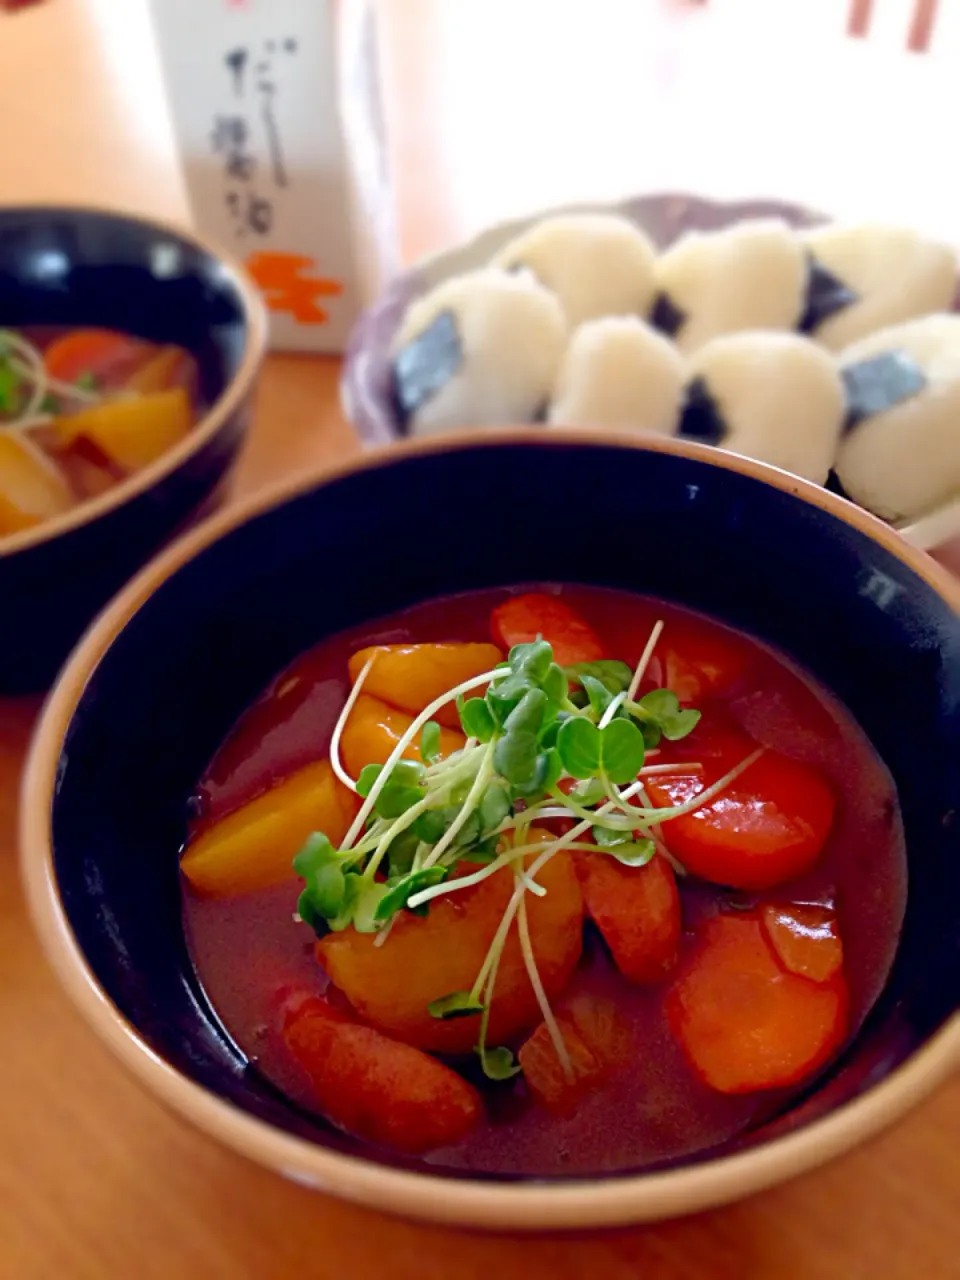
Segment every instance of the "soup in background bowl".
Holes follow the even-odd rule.
[[[808,1169],[895,1119],[957,1065],[958,586],[894,534],[841,500],[762,466],[694,446],[607,435],[485,432],[483,438],[407,445],[260,499],[190,535],[144,572],[105,613],[64,674],[38,731],[24,788],[23,850],[28,896],[43,939],[64,983],[105,1038],[151,1089],[210,1133],[297,1180],[386,1209],[444,1221],[521,1228],[602,1226],[657,1218],[722,1203]],[[542,635],[562,668],[595,661],[605,677],[637,678],[619,705],[581,677],[563,691],[554,676],[537,675],[569,718],[542,839],[557,845],[579,815],[566,813],[574,786],[589,817],[595,848],[554,854],[556,873],[540,886],[530,863],[525,914],[544,995],[530,1002],[528,956],[506,960],[499,1016],[494,988],[489,1020],[501,1019],[488,1043],[464,977],[448,992],[410,962],[415,1001],[389,963],[391,943],[416,951],[416,940],[443,918],[443,895],[465,868],[403,884],[440,842],[415,849],[368,895],[355,895],[350,914],[319,838],[295,869],[287,859],[325,826],[331,847],[350,850],[355,796],[341,808],[328,776],[298,818],[306,824],[280,849],[276,826],[296,826],[299,776],[325,769],[332,731],[369,644],[471,643],[517,664]],[[372,796],[385,743],[402,741],[415,715],[410,678],[385,687],[380,674],[347,718],[336,753],[344,775]],[[611,853],[595,785],[632,786],[626,775],[636,766],[651,804]],[[667,902],[663,950],[634,933],[622,901],[657,874]],[[415,1064],[448,1100],[432,1114],[467,1116],[463,1131],[436,1127],[427,1140],[403,1095]],[[478,855],[476,897],[518,866],[486,871],[525,805],[512,793],[486,848],[481,833],[463,842]],[[456,707],[439,706],[426,746],[430,769],[466,749],[457,735]],[[356,947],[372,957],[377,938],[356,928],[360,897],[377,927],[397,917],[359,986],[349,974]],[[748,997],[730,1006],[742,1036],[716,1023],[716,993],[750,976]],[[602,1067],[568,1098],[562,1043]],[[770,873],[769,819],[786,820],[796,836],[788,859]],[[615,723],[628,761],[592,757],[594,738]],[[496,749],[493,781],[525,787],[532,807],[543,802]],[[567,903],[567,922],[537,939],[536,912]],[[251,811],[274,824],[236,861]],[[488,701],[505,679],[494,666],[472,671]],[[756,819],[750,843],[722,815],[750,810]],[[392,1079],[373,1107],[357,1080]],[[389,796],[385,822],[422,795]],[[651,807],[688,807],[659,823]],[[599,1062],[608,1041],[626,1060]]]

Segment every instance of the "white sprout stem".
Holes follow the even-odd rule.
[[[654,626],[634,673],[627,691],[627,700],[634,701],[639,687],[664,628],[663,620],[658,620]]]
[[[766,752],[766,748],[761,746],[738,764],[719,780],[690,800],[678,806],[660,809],[656,807],[639,810],[645,822],[654,825],[680,817],[695,811],[712,800],[755,763]]]
[[[531,821],[564,818],[569,818],[571,811],[566,807],[559,805],[546,805],[542,806],[534,806],[515,817],[505,819],[496,830],[496,834],[503,834],[529,825]]]
[[[403,812],[382,834],[363,872],[365,879],[372,881],[380,864],[396,837],[413,825],[421,815],[433,807],[440,798],[447,798],[450,794],[453,783],[449,782],[427,794],[419,801]]]
[[[473,762],[461,758],[457,768],[448,772],[442,783],[427,791],[423,798],[396,819],[377,823],[365,839],[348,852],[354,854],[373,851],[373,856],[364,870],[364,875],[372,880],[382,860],[394,839],[414,824],[417,819],[440,801],[449,799],[453,788],[473,766]]]
[[[635,821],[635,828],[645,838],[653,842],[658,852],[668,860],[676,872],[686,875],[685,868],[671,856],[664,843],[648,824],[641,821]],[[615,785],[607,780],[607,789],[612,801],[623,811],[635,811],[635,807],[623,799],[623,795]],[[642,784],[637,791],[638,796],[643,804],[650,806],[649,798]]]
[[[602,730],[611,722],[620,706],[627,700],[627,694],[625,691],[616,695],[607,706],[598,724],[598,729]]]
[[[509,866],[525,855],[541,850],[545,847],[543,841],[513,846],[476,872],[433,886],[427,887],[410,896],[407,906],[415,908],[440,897],[478,885],[507,866]]]
[[[382,769],[347,834],[342,847],[346,850],[355,842],[374,807],[392,769],[427,721],[441,708],[461,695],[510,674],[508,669],[496,668],[464,682],[436,699],[420,712],[402,736]]]
[[[339,751],[340,740],[347,721],[355,705],[368,675],[375,663],[377,655],[375,654],[366,663],[360,672],[348,696],[334,729],[330,744],[330,761],[333,771],[343,784],[356,794],[357,790],[356,783],[345,770],[340,760]]]
[[[493,761],[495,743],[490,743],[484,750],[484,756],[472,785],[456,817],[441,838],[436,844],[430,856],[424,862],[425,869],[435,865],[453,842],[478,804],[494,772]]]
[[[0,430],[5,430],[13,434],[24,433],[36,428],[49,425],[54,419],[52,415],[44,414],[37,414],[28,418],[21,418],[14,421],[0,421]]]
[[[523,883],[527,891],[541,898],[547,896],[547,891],[545,887],[532,880],[524,869],[519,867],[514,867],[514,873],[516,878]]]
[[[392,930],[395,923],[400,917],[400,913],[396,912],[390,919],[385,926],[378,931],[374,937],[373,946],[378,949],[385,944]]]
[[[47,392],[48,380],[41,356],[34,346],[12,331],[4,330],[0,337],[3,343],[13,354],[10,359],[10,365],[19,376],[29,378],[32,384],[31,398],[21,415],[26,418],[32,418],[39,412]]]
[[[672,774],[686,774],[703,772],[703,765],[699,762],[680,762],[673,764],[663,764],[652,766],[646,766],[639,771],[638,778],[644,778],[660,776],[668,776]]]
[[[486,1041],[488,1032],[491,1006],[503,948],[502,942],[500,947],[489,966],[488,973],[484,975],[484,981],[476,984],[471,992],[471,1000],[476,1001],[482,997],[482,1010],[477,1049],[481,1056],[486,1052]]]
[[[575,1077],[572,1064],[567,1047],[550,1005],[540,977],[530,937],[525,897],[521,896],[518,908],[517,922],[521,950],[529,979],[562,1068],[567,1082],[573,1084]]]

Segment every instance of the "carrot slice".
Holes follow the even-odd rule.
[[[494,668],[502,659],[501,651],[489,643],[425,643],[404,645],[381,645],[364,648],[353,655],[349,662],[349,677],[353,683],[368,661],[375,659],[363,686],[365,692],[409,713],[418,714],[437,698],[463,682]],[[459,730],[461,720],[453,704],[440,710],[435,717],[440,724]]]
[[[357,699],[342,733],[340,744],[341,755],[346,771],[356,779],[366,764],[385,764],[400,740],[413,722],[413,717],[391,707],[380,699],[361,694]],[[465,739],[464,735],[449,729],[441,729],[440,742],[440,755],[444,757],[463,747]],[[419,760],[419,735],[403,753],[405,758]]]
[[[582,662],[599,660],[605,656],[605,650],[593,628],[559,597],[536,592],[510,598],[494,610],[491,619],[492,634],[496,642],[508,650],[517,644],[533,642],[539,635],[553,646],[555,662],[564,667]]]
[[[756,913],[714,916],[702,930],[699,944],[666,1000],[668,1021],[696,1074],[711,1088],[726,1094],[746,1093],[795,1085],[823,1066],[839,1047],[846,1034],[849,1002],[846,983],[840,971],[827,983],[818,984],[783,969],[767,941],[761,921]]]
[[[672,690],[682,704],[698,705],[708,698],[725,696],[744,678],[750,661],[751,651],[746,641],[720,627],[695,619],[671,618],[656,649],[649,673],[655,684]]]
[[[335,1124],[361,1139],[414,1155],[458,1142],[474,1128],[483,1114],[482,1102],[476,1090],[451,1069],[415,1048],[396,1042],[375,1029],[351,1021],[319,998],[298,1001],[282,1028],[283,1041],[308,1078],[319,1109]]]
[[[604,1075],[603,1067],[569,1017],[561,1013],[556,1016],[556,1023],[567,1051],[571,1073],[568,1075],[558,1056],[557,1050],[546,1023],[541,1023],[519,1050],[518,1057],[527,1085],[536,1101],[546,1109],[556,1114],[570,1114],[586,1092],[597,1085]]]
[[[360,804],[354,795],[336,779],[328,761],[308,765],[276,786],[213,824],[189,842],[180,862],[183,873],[196,892],[213,897],[225,897],[258,890],[295,878],[291,861],[311,832],[323,831],[335,845],[342,839]]]
[[[835,811],[835,800],[825,780],[813,768],[769,750],[713,801],[686,815],[668,821],[663,829],[669,848],[691,873],[711,882],[749,890],[764,890],[799,876],[816,862],[830,833]],[[654,805],[664,808],[691,800],[751,754],[758,744],[714,710],[680,744],[662,743],[663,762],[680,758],[701,763],[704,768],[700,774],[663,775],[648,779],[647,790]]]
[[[43,353],[44,365],[49,376],[67,383],[74,383],[84,375],[91,375],[102,389],[117,389],[123,386],[130,375],[155,350],[150,343],[116,331],[91,327],[73,330],[52,342]]]
[[[681,908],[674,873],[667,860],[658,854],[644,867],[630,868],[605,855],[593,854],[578,858],[586,910],[601,932],[621,973],[631,981],[642,985],[661,982],[675,965],[681,929]]]
[[[472,987],[514,889],[513,871],[506,867],[481,883],[432,901],[427,917],[419,918],[406,911],[397,918],[384,945],[376,946],[374,936],[351,929],[329,934],[316,944],[317,956],[332,981],[364,1020],[419,1048],[454,1053],[469,1053],[477,1043],[480,1015],[469,1015],[445,1021],[431,1017],[427,1005],[443,996]],[[547,891],[544,897],[528,895],[526,906],[531,943],[542,985],[551,1002],[565,990],[580,958],[582,946],[582,896],[570,855],[556,854],[537,874],[537,880]],[[488,1044],[498,1044],[537,1022],[539,1008],[523,959],[516,926],[510,931],[501,956],[489,1021]]]
[[[557,1012],[556,1020],[570,1059],[572,1078],[565,1071],[545,1023],[541,1024],[520,1049],[518,1057],[527,1084],[536,1101],[555,1114],[568,1114],[574,1110],[585,1094],[603,1082],[615,1070],[628,1064],[633,1054],[633,1044],[629,1029],[613,1002],[590,995],[579,995]]]
[[[766,937],[784,968],[790,972],[807,978],[816,983],[829,982],[841,970],[843,962],[843,950],[835,912],[827,907],[809,904],[764,904],[759,911]]]

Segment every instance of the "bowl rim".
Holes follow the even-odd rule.
[[[602,1228],[658,1220],[722,1205],[806,1172],[872,1136],[901,1117],[960,1066],[960,1011],[888,1077],[849,1103],[798,1130],[747,1151],[668,1171],[548,1184],[538,1181],[501,1183],[446,1177],[440,1172],[397,1170],[287,1134],[248,1114],[178,1072],[146,1043],[100,988],[71,929],[57,889],[50,818],[62,741],[84,687],[119,632],[163,581],[222,536],[259,515],[341,478],[411,458],[509,444],[595,445],[677,455],[750,476],[821,509],[880,544],[924,580],[960,615],[960,581],[884,524],[856,506],[786,472],[700,444],[633,433],[562,428],[500,428],[435,436],[363,452],[347,461],[286,480],[235,504],[179,539],[137,575],[96,620],[74,652],[45,705],[30,748],[23,780],[20,811],[21,872],[30,914],[46,954],[66,992],[86,1020],[144,1087],[210,1137],[292,1180],[346,1200],[418,1220],[479,1228],[529,1231]]]
[[[10,214],[50,216],[92,215],[149,227],[202,251],[219,264],[237,291],[245,327],[244,347],[239,365],[217,399],[182,440],[146,466],[99,495],[83,501],[62,514],[13,534],[0,536],[0,562],[91,523],[155,486],[197,453],[216,435],[223,424],[235,413],[255,381],[267,349],[270,323],[263,297],[238,258],[206,235],[178,222],[107,205],[33,202],[4,202],[0,207],[0,216]]]

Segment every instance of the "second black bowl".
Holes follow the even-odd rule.
[[[193,233],[120,213],[57,207],[0,208],[0,326],[13,328],[38,325],[107,327],[160,343],[173,343],[189,349],[198,362],[203,400],[211,406],[185,440],[126,481],[53,520],[0,540],[0,694],[39,689],[48,683],[90,619],[143,562],[210,502],[238,450],[251,420],[252,395],[266,343],[266,313],[256,289],[239,266]]]

